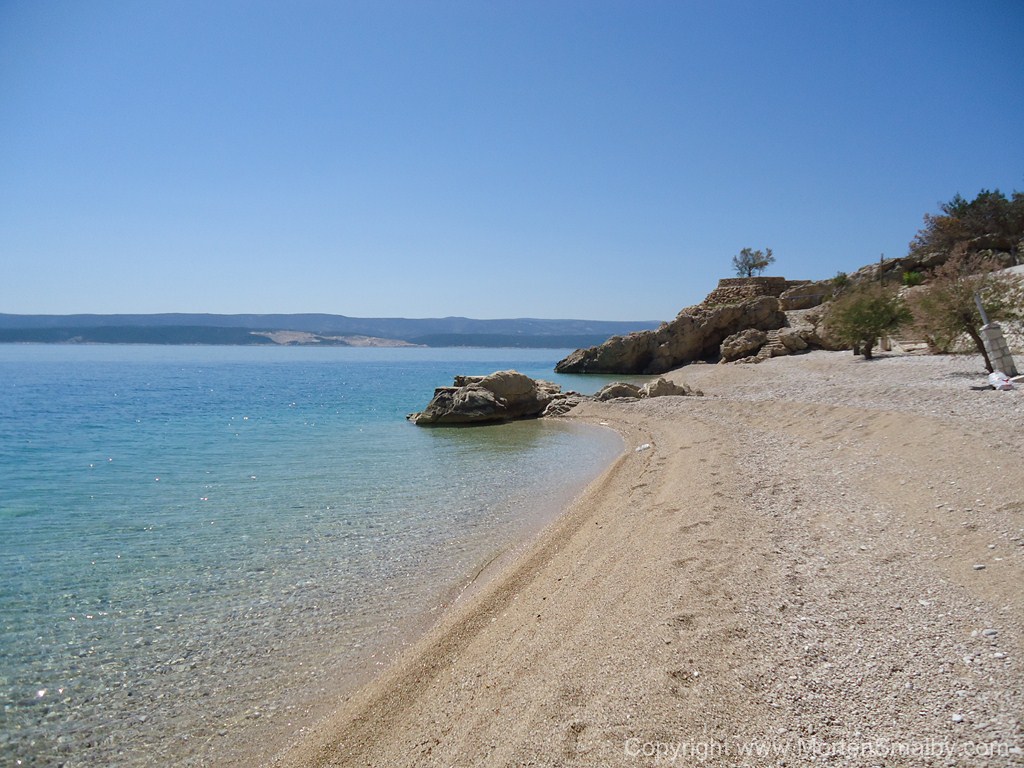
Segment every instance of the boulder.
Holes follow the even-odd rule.
[[[637,398],[641,397],[641,388],[632,384],[621,382],[613,382],[601,388],[593,397],[599,401],[605,401],[622,398]]]
[[[475,385],[458,387],[441,387],[436,389],[433,397],[424,412],[411,414],[407,418],[415,424],[446,424],[479,423],[504,420],[505,410],[492,393]]]
[[[549,382],[537,381],[515,371],[500,371],[488,376],[456,376],[454,386],[436,388],[433,398],[423,412],[411,414],[406,418],[418,425],[449,425],[490,423],[537,417],[541,415],[552,400],[560,391],[559,386]]]
[[[578,393],[572,391],[565,393],[562,392],[560,385],[544,380],[537,379],[535,383],[539,391],[553,397],[559,396],[564,397],[572,395],[578,395]]]
[[[764,331],[754,328],[750,328],[728,336],[720,345],[720,354],[723,362],[732,362],[756,354],[767,341],[767,335]]]
[[[666,396],[703,396],[703,392],[694,389],[684,384],[677,384],[661,377],[655,381],[646,383],[640,389],[640,397],[645,398],[650,398]]]
[[[542,415],[544,418],[563,416],[588,398],[575,393],[566,393],[555,396],[545,409]]]
[[[791,328],[785,328],[780,330],[778,338],[781,343],[790,354],[806,350],[809,345],[807,340],[803,337],[799,331]]]
[[[497,371],[481,379],[477,385],[493,393],[495,397],[510,404],[535,400],[542,394],[538,382],[525,375],[513,370]]]
[[[785,324],[785,315],[780,309],[778,299],[772,296],[761,296],[729,304],[710,306],[700,305],[683,310],[674,320],[654,330],[615,337],[596,347],[577,350],[556,365],[556,371],[562,373],[603,373],[658,374],[697,360],[717,357],[722,341],[739,331],[754,328],[764,331],[780,328]]]

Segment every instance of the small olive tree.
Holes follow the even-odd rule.
[[[761,274],[770,265],[776,261],[771,249],[767,248],[763,251],[744,247],[739,254],[732,257],[732,265],[738,277],[751,277]]]
[[[855,353],[860,352],[865,359],[872,359],[872,353],[878,337],[891,333],[911,318],[910,313],[897,291],[883,285],[874,283],[861,286],[847,292],[831,303],[824,324],[829,335],[852,347]]]
[[[999,273],[999,263],[982,253],[971,253],[963,244],[954,248],[950,259],[935,270],[932,280],[924,287],[911,294],[908,300],[914,319],[914,327],[935,351],[948,352],[955,342],[965,334],[970,337],[979,353],[983,356],[987,371],[992,372],[993,368],[979,331],[983,323],[975,298],[976,293],[980,297],[990,321],[1018,319],[1024,315],[1024,302],[1021,279],[1008,273]]]

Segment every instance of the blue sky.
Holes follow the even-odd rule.
[[[776,275],[822,279],[886,256],[902,255],[925,215],[958,192],[970,198],[983,188],[1024,189],[1024,4],[1016,0],[961,2],[612,2],[608,1],[424,2],[0,0],[0,312],[326,312],[359,316],[574,317],[596,319],[668,319],[709,292],[741,247],[774,248]]]

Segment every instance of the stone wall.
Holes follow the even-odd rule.
[[[752,277],[748,278],[728,278],[720,279],[718,285],[703,301],[702,305],[707,307],[738,303],[754,298],[765,296],[777,298],[790,289],[808,282],[809,281],[792,281],[782,277]]]

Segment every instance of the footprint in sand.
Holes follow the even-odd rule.
[[[710,521],[703,520],[679,527],[679,533],[687,533],[691,532],[696,529],[705,526],[710,525]]]
[[[692,614],[680,614],[669,619],[669,624],[678,629],[693,629],[696,625],[696,616]]]
[[[694,557],[688,557],[684,558],[677,559],[672,562],[673,567],[682,569],[686,567],[690,563],[697,561],[698,558]]]
[[[572,757],[579,753],[579,741],[581,736],[587,727],[585,723],[575,721],[569,724],[565,740],[564,749],[566,757]]]

